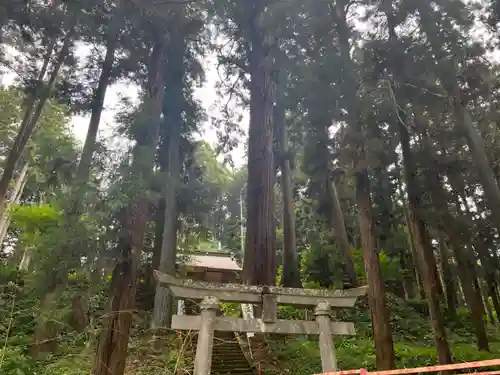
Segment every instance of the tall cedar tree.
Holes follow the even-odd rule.
[[[163,108],[164,122],[168,131],[167,150],[168,154],[167,179],[164,199],[165,205],[161,252],[158,270],[171,274],[175,274],[175,268],[177,249],[177,235],[179,208],[177,195],[179,190],[181,168],[180,151],[183,105],[183,93],[185,70],[184,60],[186,43],[182,30],[177,31],[172,33],[168,51],[165,103]],[[170,321],[173,309],[173,301],[166,289],[158,284],[156,290],[153,317],[153,327],[170,327]]]
[[[354,166],[356,194],[356,200],[358,207],[358,216],[368,288],[368,295],[372,318],[372,326],[375,345],[377,369],[383,370],[395,368],[395,359],[393,341],[389,318],[389,312],[385,304],[385,288],[381,273],[380,261],[376,245],[372,207],[370,183],[368,172],[368,164],[363,137],[363,128],[359,114],[360,105],[356,92],[358,85],[354,63],[351,58],[349,41],[351,34],[346,17],[346,9],[348,9],[348,1],[340,0],[331,8],[332,18],[335,24],[339,39],[340,55],[343,66],[342,86],[345,97],[345,106],[348,112],[347,119],[351,132],[354,132],[356,155],[355,154]]]
[[[276,226],[274,214],[274,197],[275,171],[273,141],[273,86],[272,71],[273,65],[270,38],[266,33],[263,23],[267,0],[243,1],[247,18],[246,41],[248,45],[248,52],[250,80],[250,115],[248,151],[247,215],[246,220],[247,225],[244,261],[244,278],[246,283],[256,285],[274,285],[276,281]]]
[[[402,149],[404,170],[407,187],[408,211],[408,224],[414,237],[414,242],[416,254],[424,290],[429,307],[430,316],[439,363],[443,364],[451,363],[451,351],[447,340],[443,317],[439,301],[440,281],[438,275],[437,266],[428,230],[422,215],[421,203],[422,199],[417,174],[417,167],[412,154],[407,125],[401,122],[405,119],[403,112],[396,108],[396,118]],[[385,13],[389,30],[389,41],[398,54],[398,38],[396,32],[396,19],[392,11],[392,0],[385,4]],[[395,76],[399,78],[397,70]],[[397,60],[391,60],[394,64]]]
[[[296,220],[295,215],[293,191],[292,170],[290,160],[291,156],[289,152],[283,93],[278,81],[274,119],[274,123],[279,152],[278,157],[281,174],[281,179],[280,184],[283,203],[283,257],[282,262],[283,266],[282,285],[288,287],[301,287],[301,282],[296,241]]]
[[[94,366],[93,375],[122,375],[124,372],[136,293],[136,281],[138,264],[142,250],[146,226],[149,216],[149,203],[145,196],[143,191],[137,191],[132,198],[121,223],[122,227],[116,251],[118,255],[113,269],[109,297],[109,305],[99,338]],[[158,143],[165,83],[166,54],[167,44],[163,33],[157,32],[154,42],[148,66],[148,79],[146,95],[138,120],[142,125],[136,140],[132,165],[131,178],[145,186],[150,179],[154,164],[156,147]]]

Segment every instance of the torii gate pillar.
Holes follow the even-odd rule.
[[[198,336],[197,347],[194,366],[194,375],[210,375],[211,369],[213,347],[214,335],[214,325],[218,310],[219,310],[219,300],[214,297],[205,297],[200,305],[201,311],[201,325]]]
[[[324,372],[337,372],[337,360],[336,351],[332,337],[331,322],[331,305],[327,302],[320,302],[316,305],[315,312],[315,317],[319,327],[319,345],[321,358],[322,368]]]

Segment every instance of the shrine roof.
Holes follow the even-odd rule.
[[[230,255],[226,253],[204,252],[196,253],[183,254],[182,257],[181,263],[186,266],[203,268],[223,270],[234,271],[241,271],[242,269]]]

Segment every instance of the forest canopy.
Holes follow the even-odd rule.
[[[0,368],[1,374],[106,375],[177,373],[190,367],[184,337],[169,330],[176,302],[154,279],[154,270],[176,275],[188,254],[207,253],[229,254],[242,268],[241,283],[343,290],[368,285],[368,295],[347,315],[359,328],[358,338],[336,339],[343,367],[384,369],[498,357],[500,314],[500,76],[499,43],[500,2],[473,0],[146,0],[4,0],[0,2]],[[282,342],[266,336],[263,345],[273,350],[289,373],[318,372],[316,339],[304,337]],[[88,132],[81,143],[72,128],[76,115],[84,117]],[[102,119],[111,95],[118,102],[111,125]],[[287,306],[278,312],[284,316],[308,319],[308,312]],[[223,304],[224,314],[242,314],[241,307]],[[118,99],[112,89],[118,83],[126,92]],[[243,160],[232,160],[235,149],[245,150]]]

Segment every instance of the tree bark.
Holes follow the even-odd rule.
[[[285,114],[281,104],[282,98],[278,98],[276,108],[275,106],[276,114],[275,118],[277,123],[275,127],[279,133],[279,140],[278,138],[280,153],[279,157],[281,173],[281,186],[283,201],[283,229],[284,233],[283,264],[283,269],[282,284],[286,287],[294,287],[298,288],[302,287],[300,276],[296,243],[296,228],[292,181],[292,173],[288,151],[288,140],[284,116]]]
[[[385,304],[385,289],[381,274],[380,263],[379,257],[376,248],[376,240],[373,230],[373,219],[369,180],[366,168],[361,168],[361,170],[357,169],[356,178],[356,199],[358,207],[358,217],[360,228],[368,290],[368,295],[371,313],[373,334],[375,345],[377,369],[381,370],[395,368],[395,359],[393,347],[393,341],[391,329],[389,321],[389,313]]]
[[[414,266],[415,278],[417,285],[418,291],[421,299],[425,299],[425,292],[423,289],[421,278],[421,272],[419,269],[419,263],[418,256],[416,250],[416,243],[415,234],[413,230],[413,225],[411,225],[409,213],[405,198],[403,197],[405,196],[400,179],[398,179],[399,190],[402,201],[405,221],[407,227],[408,233],[408,241],[409,245]]]
[[[183,61],[185,53],[185,43],[184,36],[180,34],[174,34],[171,38],[168,56],[169,56],[165,98],[165,102],[163,110],[168,138],[167,149],[168,155],[167,179],[164,199],[165,203],[165,214],[159,271],[175,275],[175,269],[177,250],[177,231],[178,211],[177,192],[180,182],[180,150],[182,119],[183,88],[184,68]],[[167,289],[157,284],[156,290],[152,324],[152,328],[169,328],[173,309],[173,300]]]
[[[496,313],[497,319],[500,323],[500,301],[498,297],[497,292],[496,283],[494,279],[495,278],[490,275],[489,274],[486,278],[487,286],[488,290],[488,294],[492,299],[493,305]]]
[[[419,214],[421,195],[416,174],[416,167],[411,154],[410,142],[408,131],[404,125],[398,123],[400,137],[402,148],[404,169],[407,185],[408,208],[409,222],[415,235],[415,249],[417,253],[419,264],[419,268],[422,273],[422,280],[429,307],[430,320],[434,333],[434,339],[438,356],[439,364],[452,363],[451,353],[447,338],[443,317],[441,312],[438,288],[437,267],[431,243],[424,222]]]
[[[7,204],[19,204],[20,200],[28,179],[28,173],[30,166],[28,162],[26,162],[20,172],[16,180],[14,187],[10,192],[9,197]],[[11,218],[10,212],[4,210],[4,215],[0,217],[0,248],[3,243],[7,234],[9,226],[10,226]]]
[[[165,223],[165,209],[166,205],[165,200],[163,197],[159,199],[156,209],[155,219],[154,240],[153,248],[152,265],[152,269],[155,270],[159,269],[163,239],[163,234]]]
[[[455,91],[455,97],[453,101],[457,125],[466,135],[467,142],[478,172],[485,196],[489,203],[489,207],[493,213],[492,218],[496,228],[500,231],[500,190],[495,178],[485,151],[484,141],[479,131],[475,127],[469,112],[465,106],[461,91],[457,88]]]
[[[478,172],[485,196],[492,212],[492,220],[497,230],[500,231],[500,189],[496,180],[485,150],[484,140],[480,132],[476,127],[469,111],[467,108],[468,102],[456,79],[451,81],[445,77],[441,76],[441,82],[450,97],[450,101],[453,106],[454,114],[457,128],[465,135],[469,149]],[[436,17],[441,16],[426,2],[419,2],[418,7],[423,26],[426,24],[434,24]],[[426,32],[430,42],[432,50],[438,61],[443,57],[443,53],[438,35]]]
[[[479,285],[481,291],[482,301],[488,315],[489,320],[492,325],[496,326],[496,322],[491,304],[489,302],[489,295],[487,290],[487,286],[486,282],[483,282],[483,283]],[[478,282],[479,284],[479,279]],[[487,321],[486,324],[487,326]]]
[[[24,247],[23,252],[20,263],[19,264],[19,270],[25,272],[27,272],[31,263],[32,251],[33,250],[31,246],[27,246],[29,247]]]
[[[443,235],[440,231],[439,235],[440,255],[440,261],[443,274],[446,301],[447,309],[447,315],[449,320],[456,321],[457,317],[457,297],[456,299],[457,294],[454,277],[451,271],[449,259],[449,250]]]
[[[85,141],[80,160],[77,169],[75,179],[75,186],[87,182],[89,172],[91,164],[101,117],[104,105],[105,95],[111,79],[111,75],[113,68],[115,52],[117,44],[118,34],[114,27],[110,25],[110,31],[107,37],[105,58],[104,59],[98,85],[94,92],[91,104],[91,116]],[[113,23],[117,21],[110,20]]]
[[[350,55],[350,45],[349,41],[350,31],[347,23],[345,11],[348,1],[337,1],[333,9],[334,13],[333,20],[339,35],[340,52],[343,63],[343,87],[346,98],[346,105],[348,113],[347,121],[350,129],[354,132],[356,152],[354,164],[356,193],[356,200],[358,207],[358,218],[360,229],[366,275],[368,286],[368,297],[371,311],[373,335],[375,346],[377,369],[382,370],[395,368],[395,359],[393,339],[390,325],[389,312],[385,304],[385,288],[381,273],[379,256],[376,247],[376,238],[373,229],[373,218],[370,183],[368,172],[368,162],[366,158],[362,127],[358,113],[358,98],[355,90],[358,85],[354,64]]]
[[[137,191],[132,198],[131,203],[125,215],[122,226],[122,231],[117,248],[118,256],[113,271],[110,291],[108,312],[105,317],[99,338],[94,366],[93,375],[123,375],[124,371],[129,337],[135,303],[137,266],[142,249],[144,236],[149,213],[149,203],[144,197],[144,191]],[[165,84],[164,79],[165,60],[166,52],[163,36],[159,36],[154,45],[148,69],[150,79],[147,89],[147,96],[143,108],[144,124],[150,128],[139,136],[134,151],[132,177],[136,177],[138,182],[146,187],[154,164],[156,147],[158,140]]]
[[[474,280],[474,272],[472,272],[473,265],[471,264],[470,256],[468,256],[460,246],[457,240],[449,240],[455,253],[455,259],[457,263],[457,267],[458,273],[462,286],[466,302],[471,312],[472,320],[475,331],[478,349],[489,351],[489,347],[484,318],[484,308],[481,297],[481,291],[476,289],[476,283]],[[459,235],[455,231],[448,234],[448,238]]]
[[[2,176],[0,180],[0,216],[3,216],[6,208],[7,192],[18,163],[42,113],[42,111],[58,76],[60,70],[68,54],[71,43],[74,35],[75,27],[73,27],[67,34],[65,38],[46,86],[41,90],[42,84],[36,86],[40,89],[35,91],[34,96],[30,101],[16,138],[8,155],[5,164]],[[48,63],[46,59],[39,75],[43,81],[44,69]],[[32,107],[36,100],[35,98],[39,100],[31,117]]]
[[[338,195],[337,189],[334,181],[329,182],[329,188],[332,201],[332,212],[331,216],[336,235],[343,260],[344,266],[350,283],[350,287],[354,287],[358,286],[358,281],[354,266],[354,263],[351,252],[351,248],[348,237],[343,214]]]
[[[249,51],[250,91],[250,117],[248,151],[247,215],[246,221],[247,225],[243,269],[245,283],[259,285],[274,285],[276,281],[276,232],[274,194],[275,176],[273,142],[273,93],[271,68],[272,62],[270,50],[262,23],[266,5],[266,1],[260,0],[249,2],[244,2],[245,12],[248,16],[248,41],[251,46]]]
[[[466,252],[460,242],[463,237],[459,222],[449,211],[447,204],[448,200],[440,179],[438,165],[435,160],[435,156],[426,135],[422,138],[423,148],[426,153],[428,164],[425,173],[429,189],[431,192],[433,202],[441,216],[441,226],[444,230],[452,247],[457,265],[458,274],[461,282],[467,304],[471,313],[477,341],[478,350],[489,350],[488,340],[484,318],[484,308],[481,297],[481,291],[478,284],[474,262],[474,255]],[[416,114],[415,118],[418,123],[420,121],[419,114]]]

